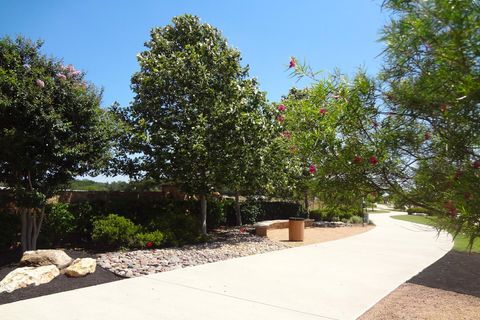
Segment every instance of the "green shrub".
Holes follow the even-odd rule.
[[[45,209],[45,217],[39,239],[39,243],[43,245],[50,246],[68,241],[72,235],[76,228],[76,219],[69,209],[69,205],[65,203],[57,203],[53,204],[47,205]]]
[[[157,231],[142,233],[138,233],[135,238],[136,238],[136,246],[139,248],[156,248],[161,247],[165,239],[165,234],[159,230],[155,230]]]
[[[412,207],[407,209],[407,213],[410,215],[414,213],[420,213],[429,214],[429,213],[428,209],[427,209],[420,207]]]
[[[359,216],[355,215],[353,216],[352,216],[349,220],[350,223],[354,224],[358,224],[363,223],[363,218]]]
[[[132,247],[135,243],[136,235],[140,228],[130,220],[124,217],[115,214],[111,214],[106,217],[97,219],[93,223],[92,241],[102,247],[112,247],[116,248],[123,247]]]
[[[166,212],[167,213],[160,214],[150,220],[146,226],[146,229],[150,231],[159,230],[163,232],[165,236],[164,244],[168,246],[180,246],[186,244],[196,243],[201,241],[199,223],[197,217],[189,212],[182,213]]]
[[[260,220],[258,219],[263,215],[263,211],[258,203],[250,200],[247,201],[241,204],[242,223],[247,224],[252,224]]]
[[[1,228],[0,237],[0,251],[5,251],[9,249],[13,246],[20,241],[21,223],[19,215],[13,213],[6,210],[0,210],[0,224]]]

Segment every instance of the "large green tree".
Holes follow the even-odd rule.
[[[110,146],[111,128],[109,115],[100,108],[101,92],[92,85],[85,81],[83,72],[75,69],[72,65],[64,66],[61,61],[46,57],[40,53],[42,42],[33,42],[20,37],[15,40],[4,38],[0,40],[0,181],[7,186],[22,217],[22,247],[24,251],[35,249],[43,218],[45,200],[66,184],[76,176],[94,172],[102,168],[107,164]]]
[[[246,163],[242,163],[242,147],[256,148],[252,140],[256,134],[243,131],[267,126],[263,119],[264,95],[258,91],[256,83],[248,78],[248,69],[240,65],[241,59],[239,51],[229,46],[226,40],[216,28],[200,22],[199,18],[191,15],[184,15],[174,18],[171,25],[155,28],[151,32],[151,39],[146,44],[147,50],[137,55],[141,70],[132,76],[132,87],[136,95],[134,101],[125,114],[131,134],[128,143],[130,152],[137,155],[126,159],[129,164],[130,171],[153,179],[172,181],[187,193],[199,196],[201,204],[202,230],[206,234],[206,216],[207,194],[225,185],[233,189],[245,185],[240,179],[249,171],[242,165],[249,167],[256,162],[248,158]],[[227,176],[239,183],[225,181]],[[237,176],[229,171],[242,171]]]
[[[386,43],[385,64],[381,77],[384,82],[384,110],[390,113],[390,130],[385,131],[385,139],[392,143],[385,145],[390,155],[397,160],[397,167],[382,177],[410,202],[427,207],[442,218],[443,227],[458,232],[466,231],[472,239],[480,235],[480,54],[480,5],[478,1],[466,0],[440,0],[418,1],[390,0],[383,3],[392,14],[392,21],[383,29],[383,39]]]

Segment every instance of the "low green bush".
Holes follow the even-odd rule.
[[[410,215],[414,213],[418,213],[429,214],[429,210],[421,207],[412,207],[407,209],[407,213]]]
[[[263,217],[264,213],[259,203],[256,202],[251,200],[242,203],[241,206],[242,223],[247,224],[253,224],[260,220],[264,220],[260,217]]]
[[[140,228],[127,218],[115,214],[111,214],[106,217],[94,220],[93,225],[92,239],[94,243],[101,247],[110,247],[114,248],[125,247],[133,247],[135,244],[136,236]]]
[[[13,246],[20,241],[21,223],[20,216],[14,213],[7,210],[0,210],[0,224],[1,228],[0,237],[0,252],[5,251],[9,249]]]
[[[355,215],[353,216],[349,219],[349,223],[356,224],[364,223],[363,222],[363,218],[359,216]]]
[[[310,218],[316,221],[349,221],[352,217],[357,216],[361,216],[361,212],[355,208],[331,208],[327,207],[327,208],[316,209],[314,210],[310,210],[309,214]]]
[[[158,230],[152,232],[138,233],[135,238],[136,240],[136,246],[139,248],[157,248],[162,246],[165,239],[165,234],[162,232]]]
[[[76,217],[71,212],[69,208],[69,204],[64,203],[48,204],[45,209],[45,216],[41,232],[39,238],[39,244],[46,246],[51,246],[70,241],[73,234],[77,226]]]

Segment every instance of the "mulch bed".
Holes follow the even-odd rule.
[[[480,297],[480,254],[471,253],[473,254],[450,251],[446,255],[411,279],[407,282],[429,287]]]
[[[0,305],[4,304],[37,297],[81,288],[119,280],[124,279],[104,269],[97,265],[95,273],[79,278],[70,278],[62,274],[57,277],[48,283],[16,290],[11,293],[0,293]],[[21,253],[17,251],[0,254],[0,280],[4,278],[8,273],[17,268],[21,257]],[[87,257],[96,258],[95,253],[92,253],[81,250],[64,250],[68,255],[74,259]]]

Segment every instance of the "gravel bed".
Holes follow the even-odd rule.
[[[175,248],[130,251],[126,252],[112,252],[100,254],[97,259],[97,263],[102,267],[120,276],[129,278],[177,269],[192,266],[256,254],[289,248],[288,245],[272,241],[267,238],[254,236],[248,232],[241,232],[237,229],[233,230],[227,230],[216,232],[214,240],[203,244],[191,245]]]

